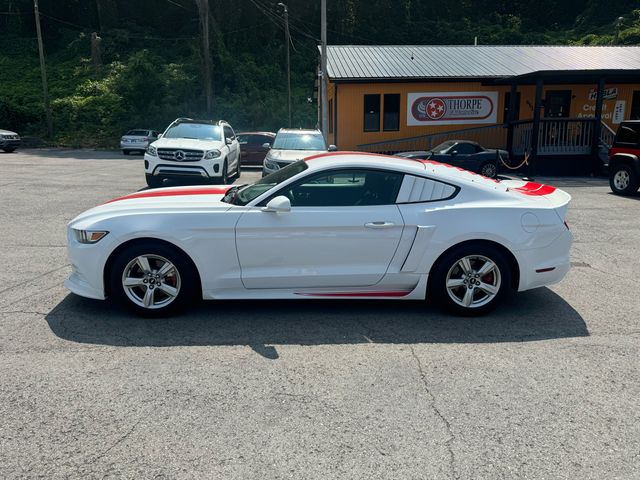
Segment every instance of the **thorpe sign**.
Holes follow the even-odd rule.
[[[467,124],[480,124],[497,123],[497,112],[498,92],[429,92],[427,93],[408,93],[407,125],[413,126],[420,125],[444,125]]]

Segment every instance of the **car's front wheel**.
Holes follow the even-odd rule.
[[[638,176],[632,167],[628,165],[621,164],[613,167],[610,174],[610,187],[613,192],[618,195],[631,195],[638,190],[639,182]]]
[[[487,162],[481,165],[479,173],[484,176],[490,178],[495,178],[497,175],[497,164],[493,162]]]
[[[11,153],[15,151],[15,148],[11,147],[7,148],[2,149],[7,153]]]
[[[191,263],[185,255],[173,248],[161,243],[150,242],[143,244],[135,244],[121,252],[114,261],[110,273],[110,291],[117,300],[137,313],[144,316],[161,316],[175,311],[186,305],[195,298],[194,293],[199,291],[197,276]]]
[[[437,262],[430,275],[428,296],[453,313],[466,316],[482,315],[494,309],[500,302],[511,286],[511,273],[508,261],[503,253],[496,247],[481,243],[472,243],[457,247],[444,254]]]

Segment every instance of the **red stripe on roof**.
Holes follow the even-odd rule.
[[[187,187],[169,190],[148,190],[135,193],[110,200],[104,203],[111,203],[116,201],[141,198],[190,195],[218,195],[225,194],[231,186],[224,186],[222,187],[201,187],[197,188],[191,187]]]

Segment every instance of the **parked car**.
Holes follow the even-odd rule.
[[[622,122],[618,129],[612,146],[608,153],[609,161],[609,173],[610,187],[613,193],[620,195],[631,195],[635,193],[640,186],[640,120]]]
[[[506,163],[510,159],[507,150],[485,149],[476,142],[461,140],[450,140],[440,144],[434,148],[428,151],[415,151],[398,153],[397,156],[408,158],[421,159],[429,159],[466,169],[483,175],[489,178],[496,178],[501,161],[499,157],[500,155]]]
[[[8,153],[13,152],[21,143],[20,136],[16,133],[11,131],[0,129],[0,149]]]
[[[261,166],[262,168],[267,149],[264,148],[264,144],[267,143],[272,144],[277,134],[270,132],[243,132],[237,134],[241,150],[242,166]]]
[[[189,304],[196,299],[300,299],[329,298],[435,300],[457,314],[471,315],[489,312],[511,290],[523,291],[561,281],[569,269],[572,236],[564,220],[571,196],[551,186],[515,180],[497,181],[430,161],[411,161],[395,157],[345,152],[338,154],[326,153],[293,163],[251,185],[179,187],[142,191],[115,199],[81,214],[68,224],[68,253],[73,270],[65,285],[75,294],[96,299],[114,298],[143,315],[163,314]]]
[[[172,178],[183,179],[199,179],[214,183],[228,184],[232,177],[240,178],[241,172],[241,162],[239,142],[231,126],[225,121],[196,120],[188,118],[180,118],[171,123],[159,139],[148,147],[145,156],[145,173],[147,184],[151,187],[161,186],[164,179]]]
[[[263,170],[263,177],[306,157],[329,151],[336,151],[335,145],[327,145],[323,136],[320,130],[286,129],[280,129],[272,143],[265,143],[264,148],[268,151],[264,159]]]
[[[148,146],[158,138],[159,134],[157,131],[148,129],[134,129],[129,131],[121,137],[120,143],[120,147],[124,155],[128,155],[132,152],[137,152],[144,153]]]

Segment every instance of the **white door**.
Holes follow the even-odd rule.
[[[242,280],[246,288],[354,287],[375,285],[384,276],[398,245],[404,224],[399,209],[394,203],[403,176],[394,172],[359,170],[351,169],[317,174],[275,195],[283,194],[291,200],[292,210],[286,213],[263,212],[259,206],[244,213],[236,226],[236,243],[242,271]]]

